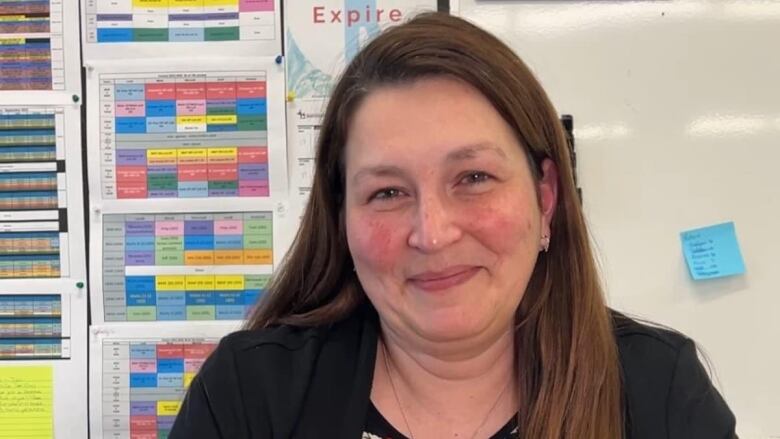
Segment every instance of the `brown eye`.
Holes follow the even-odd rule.
[[[398,197],[401,193],[401,191],[395,188],[385,188],[375,192],[370,198],[370,200],[389,200]]]
[[[460,181],[460,183],[469,185],[473,185],[485,182],[493,178],[488,174],[484,172],[478,171],[473,171],[465,175]]]

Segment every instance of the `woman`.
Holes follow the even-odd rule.
[[[692,341],[673,332],[643,326],[606,308],[575,188],[564,133],[545,92],[521,60],[496,38],[459,18],[426,13],[377,37],[353,59],[334,90],[322,124],[312,194],[294,245],[245,330],[226,337],[192,383],[170,438],[457,438],[593,439],[734,438],[735,419],[700,365]]]

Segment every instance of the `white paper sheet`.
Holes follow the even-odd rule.
[[[5,8],[12,18],[3,22],[0,28],[0,40],[5,48],[17,46],[44,58],[39,58],[38,63],[42,63],[44,67],[35,67],[28,65],[15,72],[6,70],[0,80],[0,94],[3,104],[17,103],[27,105],[57,104],[68,105],[81,100],[80,58],[78,12],[75,7],[65,7],[66,0],[50,0],[46,6],[47,11],[38,11],[38,5],[21,5],[7,4],[0,7],[0,12]],[[48,13],[48,17],[38,17],[34,15],[31,21],[25,14]],[[30,60],[20,59],[26,65]]]
[[[290,153],[291,199],[294,211],[300,215],[310,193],[315,151],[321,119],[332,85],[347,63],[371,37],[389,26],[400,24],[420,12],[437,10],[437,0],[359,0],[353,1],[331,0],[312,2],[292,1],[285,2],[285,37],[287,80],[288,145]]]
[[[281,260],[286,249],[286,230],[276,231],[279,215],[271,211],[236,212],[232,211],[195,213],[187,209],[174,213],[100,214],[93,220],[91,250],[97,257],[92,260],[92,300],[93,322],[137,322],[140,326],[182,321],[194,326],[215,321],[243,319],[264,292],[269,276]]]
[[[236,325],[214,324],[203,324],[196,326],[186,323],[182,325],[172,324],[153,328],[134,325],[91,326],[90,331],[90,367],[89,371],[90,391],[90,423],[92,436],[102,438],[117,438],[130,437],[130,424],[137,431],[146,427],[155,431],[169,430],[190,382],[208,355],[215,347],[221,337],[238,328]]]
[[[163,64],[144,61],[121,63],[95,63],[88,66],[87,86],[89,97],[87,118],[91,203],[92,208],[107,211],[139,211],[160,203],[150,199],[160,195],[171,208],[179,205],[198,210],[219,209],[220,198],[231,197],[229,209],[268,207],[271,200],[284,200],[287,189],[286,139],[284,129],[284,87],[283,68],[271,58],[258,58],[251,60],[222,58],[203,61],[169,60]],[[218,165],[226,159],[235,166],[231,172],[239,174],[232,179],[242,185],[245,156],[248,164],[265,162],[260,184],[266,186],[262,192],[249,186],[234,193],[215,193],[205,187],[193,188],[189,181],[196,180],[201,183],[221,178],[206,172],[206,161],[212,165],[210,148],[223,148],[222,152],[216,149],[214,164]],[[152,185],[139,188],[137,176],[143,181],[152,166],[171,165],[172,169],[164,172],[179,183],[172,193],[156,193]],[[190,98],[188,94],[203,93],[203,87],[222,87],[233,96],[229,98],[209,95]],[[246,117],[265,118],[267,126],[242,127],[242,111],[257,112]],[[235,93],[265,93],[262,97],[236,98]],[[185,167],[204,174],[192,178],[185,176]],[[120,176],[117,167],[125,167],[126,173]],[[251,182],[258,177],[247,177],[247,186]],[[251,154],[263,154],[263,158],[253,158]],[[252,108],[257,102],[265,108]],[[121,180],[131,182],[122,187]],[[202,157],[188,154],[201,153]],[[220,111],[224,114],[211,114]]]
[[[136,58],[155,58],[163,60],[173,56],[222,56],[227,53],[238,57],[277,56],[281,54],[281,17],[279,0],[236,0],[220,1],[202,0],[175,2],[169,4],[144,6],[130,0],[109,1],[95,0],[81,0],[84,58],[86,62],[100,60]]]

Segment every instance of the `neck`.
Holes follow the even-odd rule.
[[[410,418],[409,422],[421,429],[437,420],[448,425],[454,431],[473,432],[483,419],[491,421],[484,427],[493,428],[502,426],[517,410],[515,367],[514,334],[511,327],[496,336],[486,340],[439,344],[421,342],[410,342],[382,325],[382,342],[386,346],[378,351],[377,370],[381,370],[380,377],[389,373],[387,379],[392,381]],[[384,355],[387,355],[389,370],[383,370]],[[386,392],[382,392],[387,399],[391,396]],[[382,400],[382,395],[375,395]]]

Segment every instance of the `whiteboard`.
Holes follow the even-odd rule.
[[[780,41],[780,3],[735,1],[619,2],[538,2],[461,0],[461,15],[494,32],[511,45],[538,75],[559,112],[574,115],[579,184],[583,189],[584,207],[603,272],[610,303],[614,307],[675,328],[695,339],[712,362],[715,382],[736,415],[738,432],[742,438],[780,437],[780,381],[776,376],[780,365],[780,297],[777,293],[775,249],[780,247],[780,236],[772,231],[780,214],[780,191],[774,177],[780,158],[780,86],[780,59],[772,42]],[[734,220],[747,270],[743,276],[700,282],[691,281],[683,257],[679,236],[680,231]]]

